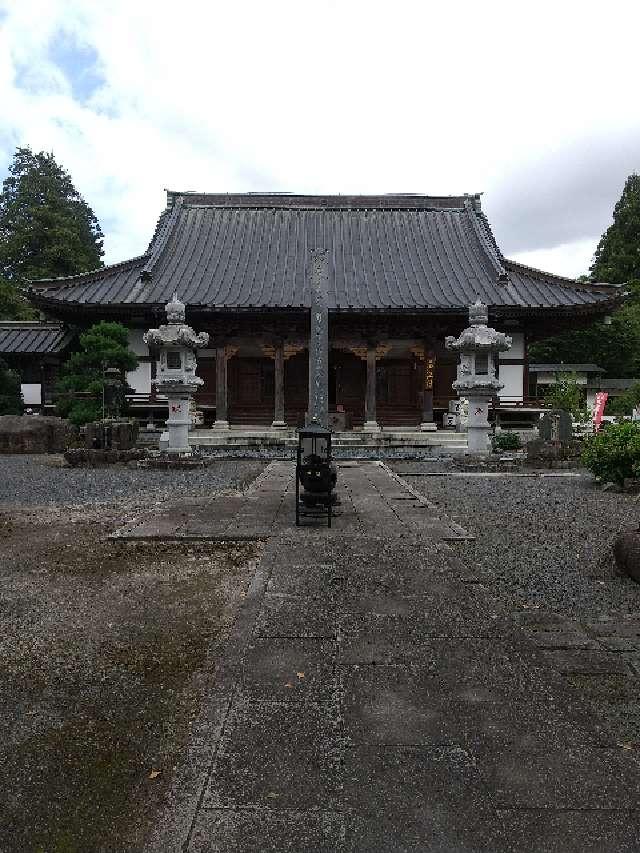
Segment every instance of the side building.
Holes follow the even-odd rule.
[[[76,333],[60,322],[15,321],[0,321],[0,358],[20,375],[22,395],[25,407],[39,413],[51,414],[54,410],[55,384],[61,366],[73,349],[76,342]]]
[[[584,283],[535,270],[504,258],[481,208],[480,195],[440,197],[418,195],[316,196],[277,194],[211,194],[170,192],[146,254],[72,278],[33,282],[29,298],[48,316],[80,327],[102,319],[115,319],[129,326],[131,344],[141,362],[129,381],[135,391],[133,407],[161,412],[166,402],[154,396],[154,355],[141,340],[145,330],[162,322],[164,306],[176,291],[187,307],[187,322],[210,335],[210,348],[199,353],[198,373],[205,381],[197,399],[207,422],[228,420],[232,424],[266,426],[283,418],[274,409],[278,389],[284,387],[284,417],[289,427],[302,424],[307,406],[310,289],[309,256],[316,247],[329,251],[330,403],[335,425],[346,429],[373,422],[386,427],[414,427],[439,421],[451,398],[456,369],[455,358],[443,348],[445,335],[458,336],[467,323],[468,306],[478,298],[489,306],[490,324],[512,336],[514,347],[500,358],[500,406],[506,413],[526,406],[529,386],[527,347],[531,341],[587,324],[612,309],[618,290],[612,285]]]

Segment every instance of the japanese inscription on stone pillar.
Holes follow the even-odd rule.
[[[316,249],[311,254],[310,272],[311,296],[311,321],[309,351],[309,422],[328,428],[328,276],[328,255],[325,249]]]

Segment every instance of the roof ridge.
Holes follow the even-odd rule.
[[[166,247],[172,232],[174,226],[177,221],[183,205],[182,197],[177,197],[168,214],[161,226],[159,219],[156,233],[149,247],[147,262],[140,272],[141,279],[151,279],[155,267]]]
[[[498,247],[493,234],[490,228],[487,218],[482,211],[476,210],[469,201],[465,206],[474,230],[482,247],[485,251],[489,259],[497,273],[497,280],[500,284],[504,284],[508,283],[507,271],[503,263],[504,259]]]
[[[167,190],[167,209],[171,209],[178,200],[188,206],[256,208],[334,209],[463,209],[467,201],[472,201],[479,209],[481,193],[457,195],[428,195],[412,193],[364,194],[313,194],[278,192],[210,193],[195,191],[179,191]]]
[[[58,286],[62,286],[68,282],[78,283],[80,279],[86,278],[126,267],[146,259],[148,254],[145,254],[126,259],[118,262],[93,269],[85,272],[67,276],[29,280],[29,290],[36,284],[36,290],[40,289],[44,289],[44,286],[59,283]]]
[[[545,271],[507,258],[503,256],[503,259],[508,268],[513,268],[537,275],[543,277],[561,285],[569,285],[576,288],[596,292],[601,292],[609,288],[619,289],[624,286],[605,282],[583,282],[573,278]]]
[[[31,328],[50,329],[61,328],[65,325],[62,320],[52,321],[24,320],[16,320],[0,319],[0,327],[13,328],[17,329],[26,328]]]
[[[550,369],[553,368],[558,367],[567,369],[579,367],[585,368],[590,367],[595,369],[593,370],[584,372],[605,372],[605,370],[593,362],[537,362],[533,363],[529,363],[529,371],[544,372],[543,369],[546,368]]]

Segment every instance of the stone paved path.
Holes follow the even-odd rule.
[[[510,603],[490,596],[471,566],[454,559],[445,542],[466,533],[437,515],[437,508],[412,494],[382,465],[360,464],[340,469],[342,512],[334,528],[294,528],[291,464],[275,462],[247,496],[216,502],[216,519],[202,502],[189,507],[181,520],[162,519],[126,535],[257,535],[266,539],[265,551],[223,658],[212,679],[202,718],[194,725],[192,745],[176,775],[172,801],[148,850],[241,853],[271,851],[375,853],[382,851],[456,853],[562,851],[566,853],[640,851],[640,774],[633,752],[611,741],[522,627]]]

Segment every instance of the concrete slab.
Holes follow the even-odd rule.
[[[295,529],[290,462],[270,464],[252,490],[231,501],[192,504],[184,517],[162,514],[148,528],[204,537],[221,528],[228,537],[258,535],[266,540],[259,567],[213,680],[225,700],[209,724],[197,727],[200,749],[184,753],[193,773],[183,801],[177,800],[172,841],[153,850],[208,851],[308,851],[482,853],[633,850],[638,837],[640,723],[634,704],[640,630],[632,619],[589,625],[538,610],[519,610],[515,600],[497,596],[490,567],[479,570],[460,553],[455,557],[447,541],[468,535],[434,504],[405,486],[382,465],[358,463],[340,468],[342,507],[333,529],[318,525]],[[608,725],[608,714],[626,709],[628,720]],[[618,745],[614,732],[629,733]]]
[[[460,747],[423,749],[396,747],[355,747],[346,751],[344,762],[344,801],[354,814],[346,829],[346,849],[353,851],[469,851],[493,851],[491,836],[493,819],[493,806],[471,755]]]
[[[497,815],[499,828],[495,849],[501,853],[609,853],[636,853],[640,848],[640,816],[638,812],[618,810],[610,811],[581,809],[560,811],[547,809],[529,809],[525,810],[500,810]]]
[[[444,672],[443,676],[434,675],[431,667],[371,665],[347,668],[343,671],[345,735],[356,743],[421,745],[430,746],[441,744],[463,746],[475,755],[491,754],[496,750],[548,749],[551,744],[558,746],[602,745],[603,740],[595,727],[592,715],[583,705],[546,694],[543,701],[536,691],[536,677],[524,689],[505,677],[494,680],[482,676],[482,668],[478,665],[474,679],[464,671],[460,680],[456,679],[456,669]]]
[[[314,598],[306,598],[302,600],[288,596],[276,595],[269,593],[264,598],[262,607],[255,623],[254,636],[288,638],[305,637],[328,638],[336,639],[341,621],[341,615],[334,602],[320,595]]]
[[[249,806],[266,808],[331,810],[338,806],[340,789],[338,771],[341,755],[341,746],[337,736],[336,708],[332,705],[311,703],[293,704],[274,702],[252,702],[240,697],[232,709],[202,804],[204,808],[241,808]]]
[[[505,752],[494,756],[491,767],[487,767],[487,787],[497,808],[554,809],[635,809],[640,801],[640,768],[635,761],[630,762],[628,753],[622,749],[582,747],[584,748],[557,750],[549,753],[535,754],[528,752]]]
[[[337,689],[334,673],[334,662],[337,651],[336,640],[326,639],[254,637],[245,651],[242,668],[242,691],[248,699],[288,703],[329,701],[336,697]]]
[[[559,673],[588,675],[603,674],[626,675],[630,672],[623,656],[605,651],[595,650],[571,649],[565,650],[553,648],[555,649],[543,652],[544,658],[548,665]]]
[[[200,809],[191,836],[189,850],[195,853],[266,853],[282,853],[286,851],[301,853],[334,853],[343,848],[345,816],[341,813],[311,810],[279,809],[274,801],[273,807],[232,809]]]

